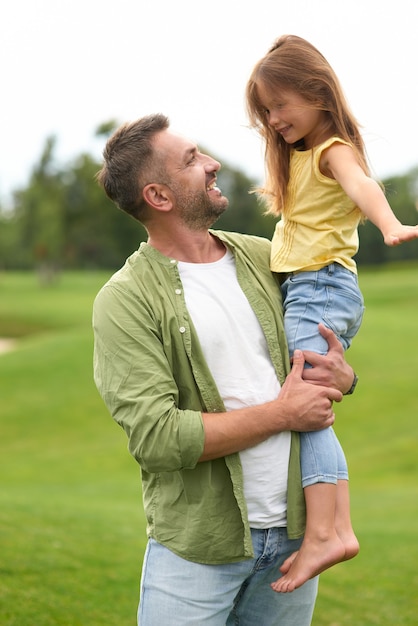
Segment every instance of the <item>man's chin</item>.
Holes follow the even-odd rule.
[[[227,209],[229,205],[229,203],[227,199],[225,197],[226,202],[221,206],[219,206],[216,208],[218,209],[213,212],[213,216],[216,222],[223,214],[224,214]]]
[[[216,208],[218,212],[218,217],[222,215],[227,209],[229,205],[229,201],[225,196],[221,196],[216,204]],[[214,206],[215,209],[215,203],[213,206]]]

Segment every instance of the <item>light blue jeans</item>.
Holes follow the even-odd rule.
[[[285,328],[291,357],[295,349],[308,350],[326,355],[328,344],[319,333],[317,325],[321,322],[334,331],[346,351],[359,329],[362,321],[364,310],[364,300],[358,285],[357,276],[337,263],[333,263],[317,271],[298,272],[290,275],[282,285]],[[309,433],[301,433],[301,460],[302,484],[304,488],[317,482],[335,483],[341,479],[348,480],[348,471],[344,453],[332,427],[323,430]]]
[[[287,557],[300,548],[301,540],[288,540],[286,528],[273,528],[266,530],[252,530],[255,558],[224,565],[206,565],[184,560],[151,538],[148,543],[143,565],[140,601],[138,611],[138,626],[310,626],[318,587],[318,577],[310,580],[292,593],[275,593],[269,585],[280,576],[279,567]]]

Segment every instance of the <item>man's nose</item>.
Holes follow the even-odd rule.
[[[221,169],[221,164],[217,161],[211,157],[210,157],[206,155],[205,171],[209,172],[218,171]]]

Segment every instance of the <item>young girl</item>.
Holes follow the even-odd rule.
[[[360,327],[364,308],[362,295],[358,286],[356,265],[352,257],[358,250],[358,225],[362,218],[367,217],[380,229],[386,244],[391,246],[418,237],[418,227],[403,226],[394,215],[379,184],[369,176],[364,145],[357,122],[350,111],[335,73],[321,53],[304,39],[289,35],[279,38],[267,54],[256,64],[246,88],[247,105],[251,126],[257,129],[265,144],[267,182],[264,189],[258,190],[267,200],[269,212],[281,217],[276,227],[272,243],[271,270],[282,275],[286,331],[291,355],[296,348],[325,353],[328,346],[317,330],[320,321],[334,330],[346,350]],[[301,467],[307,514],[306,533],[300,550],[280,567],[283,576],[271,585],[275,591],[285,592],[292,591],[317,574],[339,562],[353,557],[358,553],[359,545],[351,525],[347,467],[344,454],[332,428],[321,431],[301,434]]]

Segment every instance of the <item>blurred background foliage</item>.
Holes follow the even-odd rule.
[[[14,191],[9,207],[0,206],[0,269],[26,270],[36,268],[47,283],[60,271],[72,269],[107,269],[119,267],[125,259],[147,236],[142,226],[117,209],[95,182],[95,175],[102,165],[88,153],[81,154],[65,165],[58,164],[55,154],[57,136],[51,136],[46,139],[38,161],[33,167],[26,186]],[[223,163],[218,177],[219,185],[230,201],[230,208],[216,224],[216,228],[243,232],[271,238],[276,218],[265,215],[256,195],[249,192],[260,182],[251,179],[243,172],[226,163],[217,155],[212,155]],[[394,248],[385,247],[380,232],[367,221],[360,229],[360,250],[356,258],[359,265],[370,265],[418,258],[418,241]],[[388,199],[396,215],[406,224],[417,224],[418,166],[403,175],[394,176],[383,181]],[[112,120],[100,125],[94,134],[104,142],[118,124]]]

